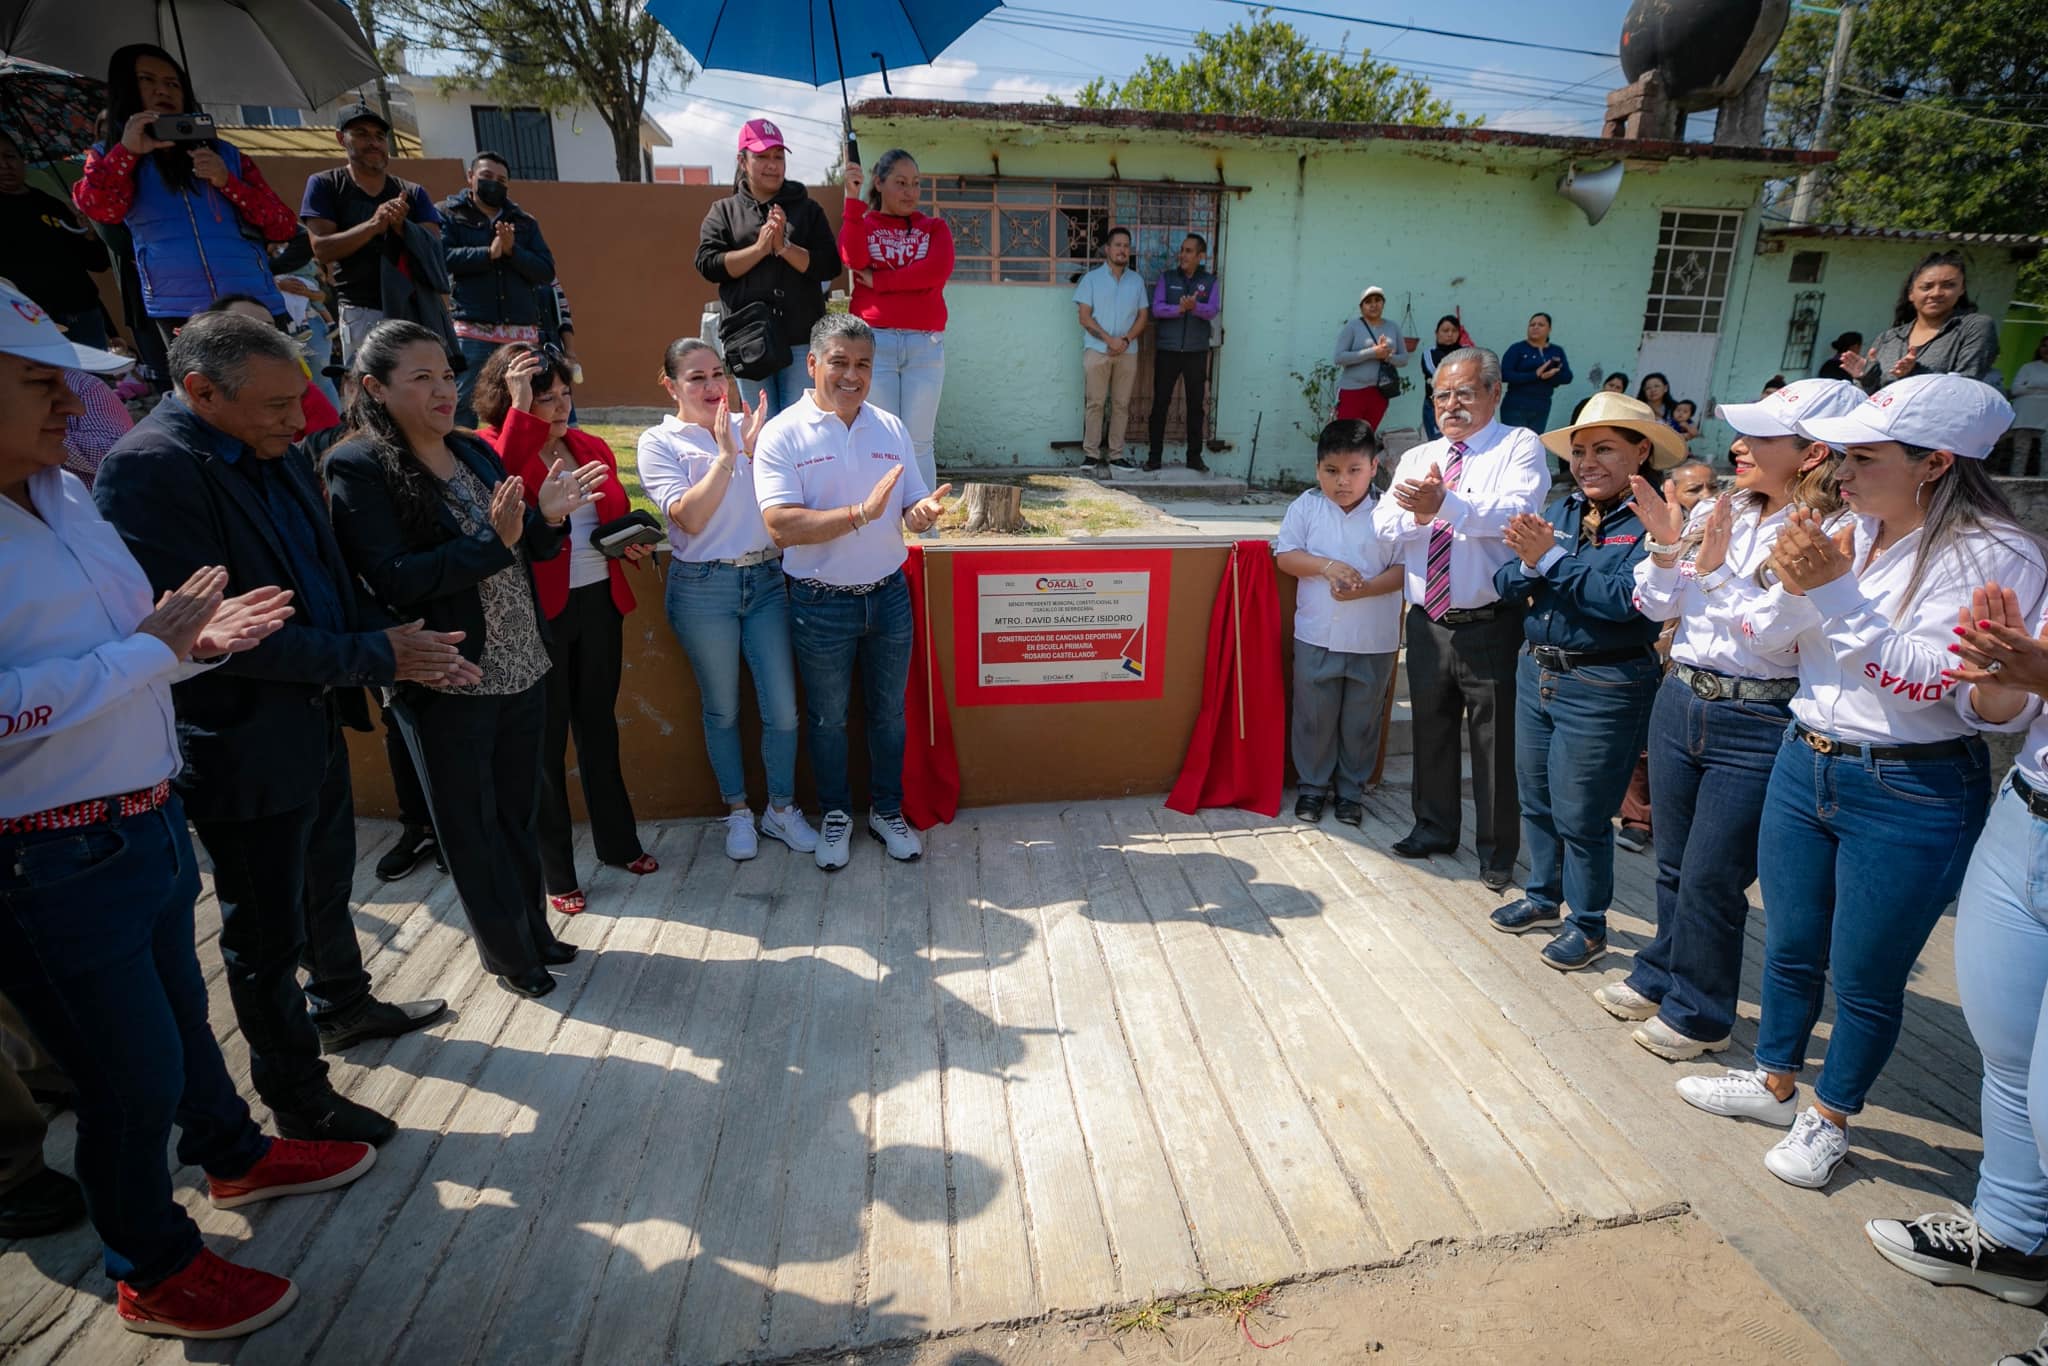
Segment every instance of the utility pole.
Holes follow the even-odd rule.
[[[1836,16],[1837,26],[1834,45],[1825,77],[1820,110],[1814,140],[1814,150],[1828,149],[1835,121],[1837,100],[1851,44],[1853,6],[1850,0],[1841,0]],[[1790,222],[1794,225],[1806,224],[1810,219],[1817,187],[1818,169],[1809,171],[1799,179],[1790,211]],[[1824,13],[1829,12],[1819,6],[1800,4],[1798,8],[1812,12]]]
[[[387,81],[382,68],[382,57],[378,49],[378,41],[371,0],[355,0],[355,7],[361,28],[373,52],[378,54],[379,64],[376,86],[381,115],[388,127],[392,125],[391,103]]]

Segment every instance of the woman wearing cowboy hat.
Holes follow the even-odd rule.
[[[1544,962],[1564,972],[1585,967],[1606,953],[1606,911],[1612,895],[1613,815],[1626,791],[1644,736],[1662,668],[1653,647],[1660,628],[1634,606],[1634,568],[1647,552],[1645,531],[1631,496],[1631,481],[1647,468],[1665,471],[1687,458],[1683,440],[1638,399],[1604,392],[1591,398],[1574,424],[1542,435],[1544,447],[1569,460],[1578,488],[1550,505],[1544,517],[1518,513],[1504,535],[1517,556],[1499,567],[1494,581],[1503,600],[1526,601],[1526,649],[1519,663],[1516,684],[1516,765],[1518,794],[1531,872],[1523,897],[1493,912],[1492,925],[1507,934],[1558,926],[1569,904],[1571,919],[1543,951]]]
[[[2011,420],[2011,409],[1994,388],[1959,374],[1902,378],[1844,415],[1801,420],[1799,434],[1846,451],[1836,479],[1854,519],[1831,537],[1811,510],[1793,509],[1769,559],[1778,583],[1743,624],[1760,651],[1796,645],[1799,686],[1766,793],[1758,862],[1768,926],[1754,1069],[1680,1080],[1680,1096],[1703,1110],[1792,1128],[1765,1156],[1765,1167],[1788,1183],[1824,1187],[1848,1151],[1846,1131],[1897,1042],[1908,974],[1937,921],[1960,887],[1990,801],[1988,756],[1974,729],[1987,722],[1960,714],[1949,678],[1957,620],[1987,581],[2010,587],[2029,619],[2038,613],[2048,575],[2039,541],[2020,526],[1981,463]],[[1810,1107],[1798,1110],[1795,1081],[1831,980],[1837,1016]]]
[[[1841,507],[1833,482],[1839,453],[1797,432],[1800,420],[1849,412],[1865,400],[1860,388],[1845,381],[1801,380],[1759,403],[1725,405],[1719,415],[1737,431],[1735,490],[1691,518],[1639,479],[1632,487],[1651,545],[1635,570],[1637,607],[1652,620],[1676,621],[1671,672],[1658,691],[1650,720],[1651,806],[1656,813],[1657,933],[1638,953],[1626,980],[1607,983],[1594,993],[1595,1002],[1615,1018],[1641,1022],[1633,1040],[1653,1054],[1678,1062],[1727,1047],[1733,1022],[1765,791],[1797,688],[1797,661],[1789,651],[1760,651],[1741,627],[1767,591],[1755,579],[1795,506],[1833,518]]]

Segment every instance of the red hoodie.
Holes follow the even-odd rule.
[[[944,331],[948,319],[943,290],[955,266],[954,244],[949,227],[942,219],[919,213],[903,218],[871,211],[861,199],[846,200],[839,237],[839,255],[851,271],[871,270],[875,283],[868,285],[855,281],[849,310],[873,327],[932,332]]]

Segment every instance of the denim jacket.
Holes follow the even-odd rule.
[[[1634,568],[1646,555],[1644,529],[1629,501],[1605,515],[1596,543],[1580,546],[1580,530],[1588,500],[1576,490],[1547,507],[1545,516],[1557,530],[1557,544],[1532,572],[1518,557],[1507,561],[1496,570],[1495,586],[1504,600],[1526,601],[1525,637],[1529,643],[1580,652],[1621,650],[1640,646],[1647,652],[1661,631],[1661,624],[1641,615],[1634,603]]]

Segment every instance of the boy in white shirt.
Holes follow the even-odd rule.
[[[1373,513],[1379,446],[1371,425],[1356,419],[1338,419],[1323,429],[1317,448],[1317,489],[1302,494],[1287,510],[1276,543],[1278,569],[1297,578],[1291,749],[1299,783],[1296,818],[1319,822],[1334,775],[1337,819],[1355,826],[1363,821],[1362,797],[1377,760],[1385,704],[1399,649],[1404,565],[1400,546],[1374,532]]]

